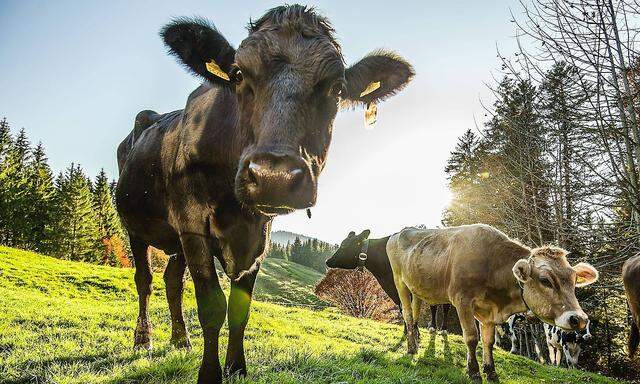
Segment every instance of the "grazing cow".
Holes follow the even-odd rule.
[[[640,254],[624,262],[622,270],[622,277],[628,302],[632,317],[631,326],[631,331],[628,340],[628,349],[630,356],[633,356],[637,350],[640,342],[640,333],[639,329],[640,325]]]
[[[129,235],[136,269],[135,280],[139,297],[139,314],[134,337],[136,347],[152,347],[147,306],[151,292],[152,277],[147,250],[150,245],[174,255],[170,260],[164,275],[172,322],[172,344],[187,347],[189,343],[181,307],[184,270],[188,267],[194,283],[200,323],[203,329],[204,351],[197,383],[222,383],[222,372],[218,352],[219,333],[227,315],[229,334],[225,371],[231,374],[246,374],[243,341],[255,279],[269,241],[271,222],[276,215],[310,207],[316,203],[317,180],[324,166],[332,134],[333,121],[340,104],[372,105],[396,93],[408,83],[414,74],[412,67],[397,55],[383,51],[373,53],[347,69],[331,24],[311,8],[292,4],[274,8],[248,26],[248,35],[235,50],[213,26],[201,19],[178,19],[162,28],[161,35],[170,52],[190,71],[207,81],[189,95],[185,109],[165,114],[145,110],[137,115],[133,130],[117,149],[120,174],[116,195],[118,209]],[[215,270],[215,257],[232,281],[228,307]]]
[[[567,332],[556,326],[545,323],[543,323],[549,354],[549,363],[553,365],[560,366],[562,359],[562,354],[564,354],[566,363],[568,368],[576,369],[582,349],[582,344],[592,338],[590,331],[589,323],[587,324],[586,331],[584,335],[577,331],[573,331]]]
[[[389,236],[378,239],[369,239],[370,230],[365,230],[357,235],[352,230],[342,242],[334,254],[326,261],[326,265],[330,268],[352,269],[361,268],[365,268],[369,270],[379,283],[382,288],[392,301],[401,309],[401,304],[393,278],[393,274],[386,250],[386,246]],[[430,306],[431,318],[428,328],[431,330],[437,329],[437,305]],[[446,321],[450,305],[446,304],[441,306],[443,311],[443,320],[439,329],[445,334],[447,331]],[[413,318],[417,325],[421,302],[416,300],[413,310],[415,310]]]
[[[531,249],[509,238],[498,230],[486,225],[478,224],[440,229],[427,229],[407,228],[389,238],[386,247],[401,303],[407,329],[408,353],[415,354],[418,348],[411,308],[411,297],[417,297],[431,303],[451,303],[456,307],[467,346],[467,372],[473,380],[481,380],[475,352],[479,339],[475,319],[481,323],[483,350],[483,370],[490,381],[497,380],[493,356],[493,347],[495,340],[495,326],[505,321],[513,314],[531,310],[538,318],[567,330],[583,329],[587,325],[588,318],[577,301],[574,289],[595,282],[599,274],[591,265],[580,263],[572,267],[567,263],[565,250],[550,246]]]

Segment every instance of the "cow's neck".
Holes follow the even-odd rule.
[[[365,268],[370,271],[390,298],[397,304],[399,304],[399,298],[393,280],[393,275],[386,249],[386,245],[389,238],[388,236],[380,239],[369,239],[368,242],[367,259],[365,263]]]

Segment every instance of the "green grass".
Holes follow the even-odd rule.
[[[137,309],[133,271],[64,261],[0,246],[0,383],[195,383],[202,345],[191,284],[186,289],[185,310],[194,348],[189,353],[171,348],[168,343],[170,334],[169,319],[161,276],[156,276],[154,293],[151,302],[151,318],[154,325],[154,349],[152,357],[132,351],[132,338]],[[465,348],[458,336],[449,336],[447,340],[423,333],[423,344],[417,357],[412,358],[404,354],[405,345],[399,343],[402,329],[398,326],[342,316],[329,307],[318,311],[257,301],[253,307],[245,344],[250,372],[248,378],[232,380],[236,384],[253,383],[465,383]],[[299,302],[309,305],[318,304],[312,296],[312,285],[320,276],[311,270],[279,260],[265,262],[265,273],[259,278],[258,297],[279,302]],[[542,366],[526,359],[497,351],[497,368],[503,383],[611,383],[615,381],[594,374]],[[222,357],[227,334],[225,330],[222,337]]]

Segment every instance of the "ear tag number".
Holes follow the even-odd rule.
[[[215,61],[213,58],[211,61],[206,63],[206,67],[207,71],[218,77],[223,79],[230,82],[230,78],[228,74],[223,71],[220,67]]]
[[[368,129],[372,129],[374,128],[377,121],[377,106],[375,103],[371,102],[367,104],[367,107],[365,111],[365,128]]]
[[[368,84],[364,91],[361,92],[360,97],[366,96],[367,95],[371,93],[380,88],[381,84],[379,80],[378,82],[372,82]]]

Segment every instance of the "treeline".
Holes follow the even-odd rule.
[[[601,271],[601,281],[593,287],[576,291],[590,317],[595,337],[588,345],[581,359],[581,366],[615,375],[638,378],[638,364],[629,360],[624,348],[627,325],[627,309],[619,277],[622,262],[640,251],[640,91],[640,57],[632,44],[638,25],[630,24],[631,20],[639,21],[638,9],[625,1],[608,2],[535,0],[522,11],[522,20],[512,20],[519,28],[518,36],[534,47],[534,52],[521,51],[511,58],[500,56],[503,74],[492,89],[497,99],[487,110],[485,126],[463,133],[453,151],[445,169],[454,198],[444,213],[444,225],[455,225],[483,222],[493,225],[530,246],[556,244],[570,250],[570,262],[589,261]],[[529,46],[522,40],[518,46]]]
[[[94,179],[87,178],[80,165],[72,164],[54,178],[42,143],[32,146],[23,128],[14,138],[11,133],[10,125],[5,118],[0,122],[0,244],[36,251],[68,260],[83,261],[114,266],[130,266],[127,249],[127,243],[112,199],[115,182],[110,183],[103,169]]]
[[[302,241],[297,236],[293,243],[287,243],[287,245],[283,245],[276,243],[272,243],[267,257],[288,260],[309,267],[318,271],[324,273],[326,269],[325,261],[332,255],[335,250],[335,246],[316,239],[310,239]]]

